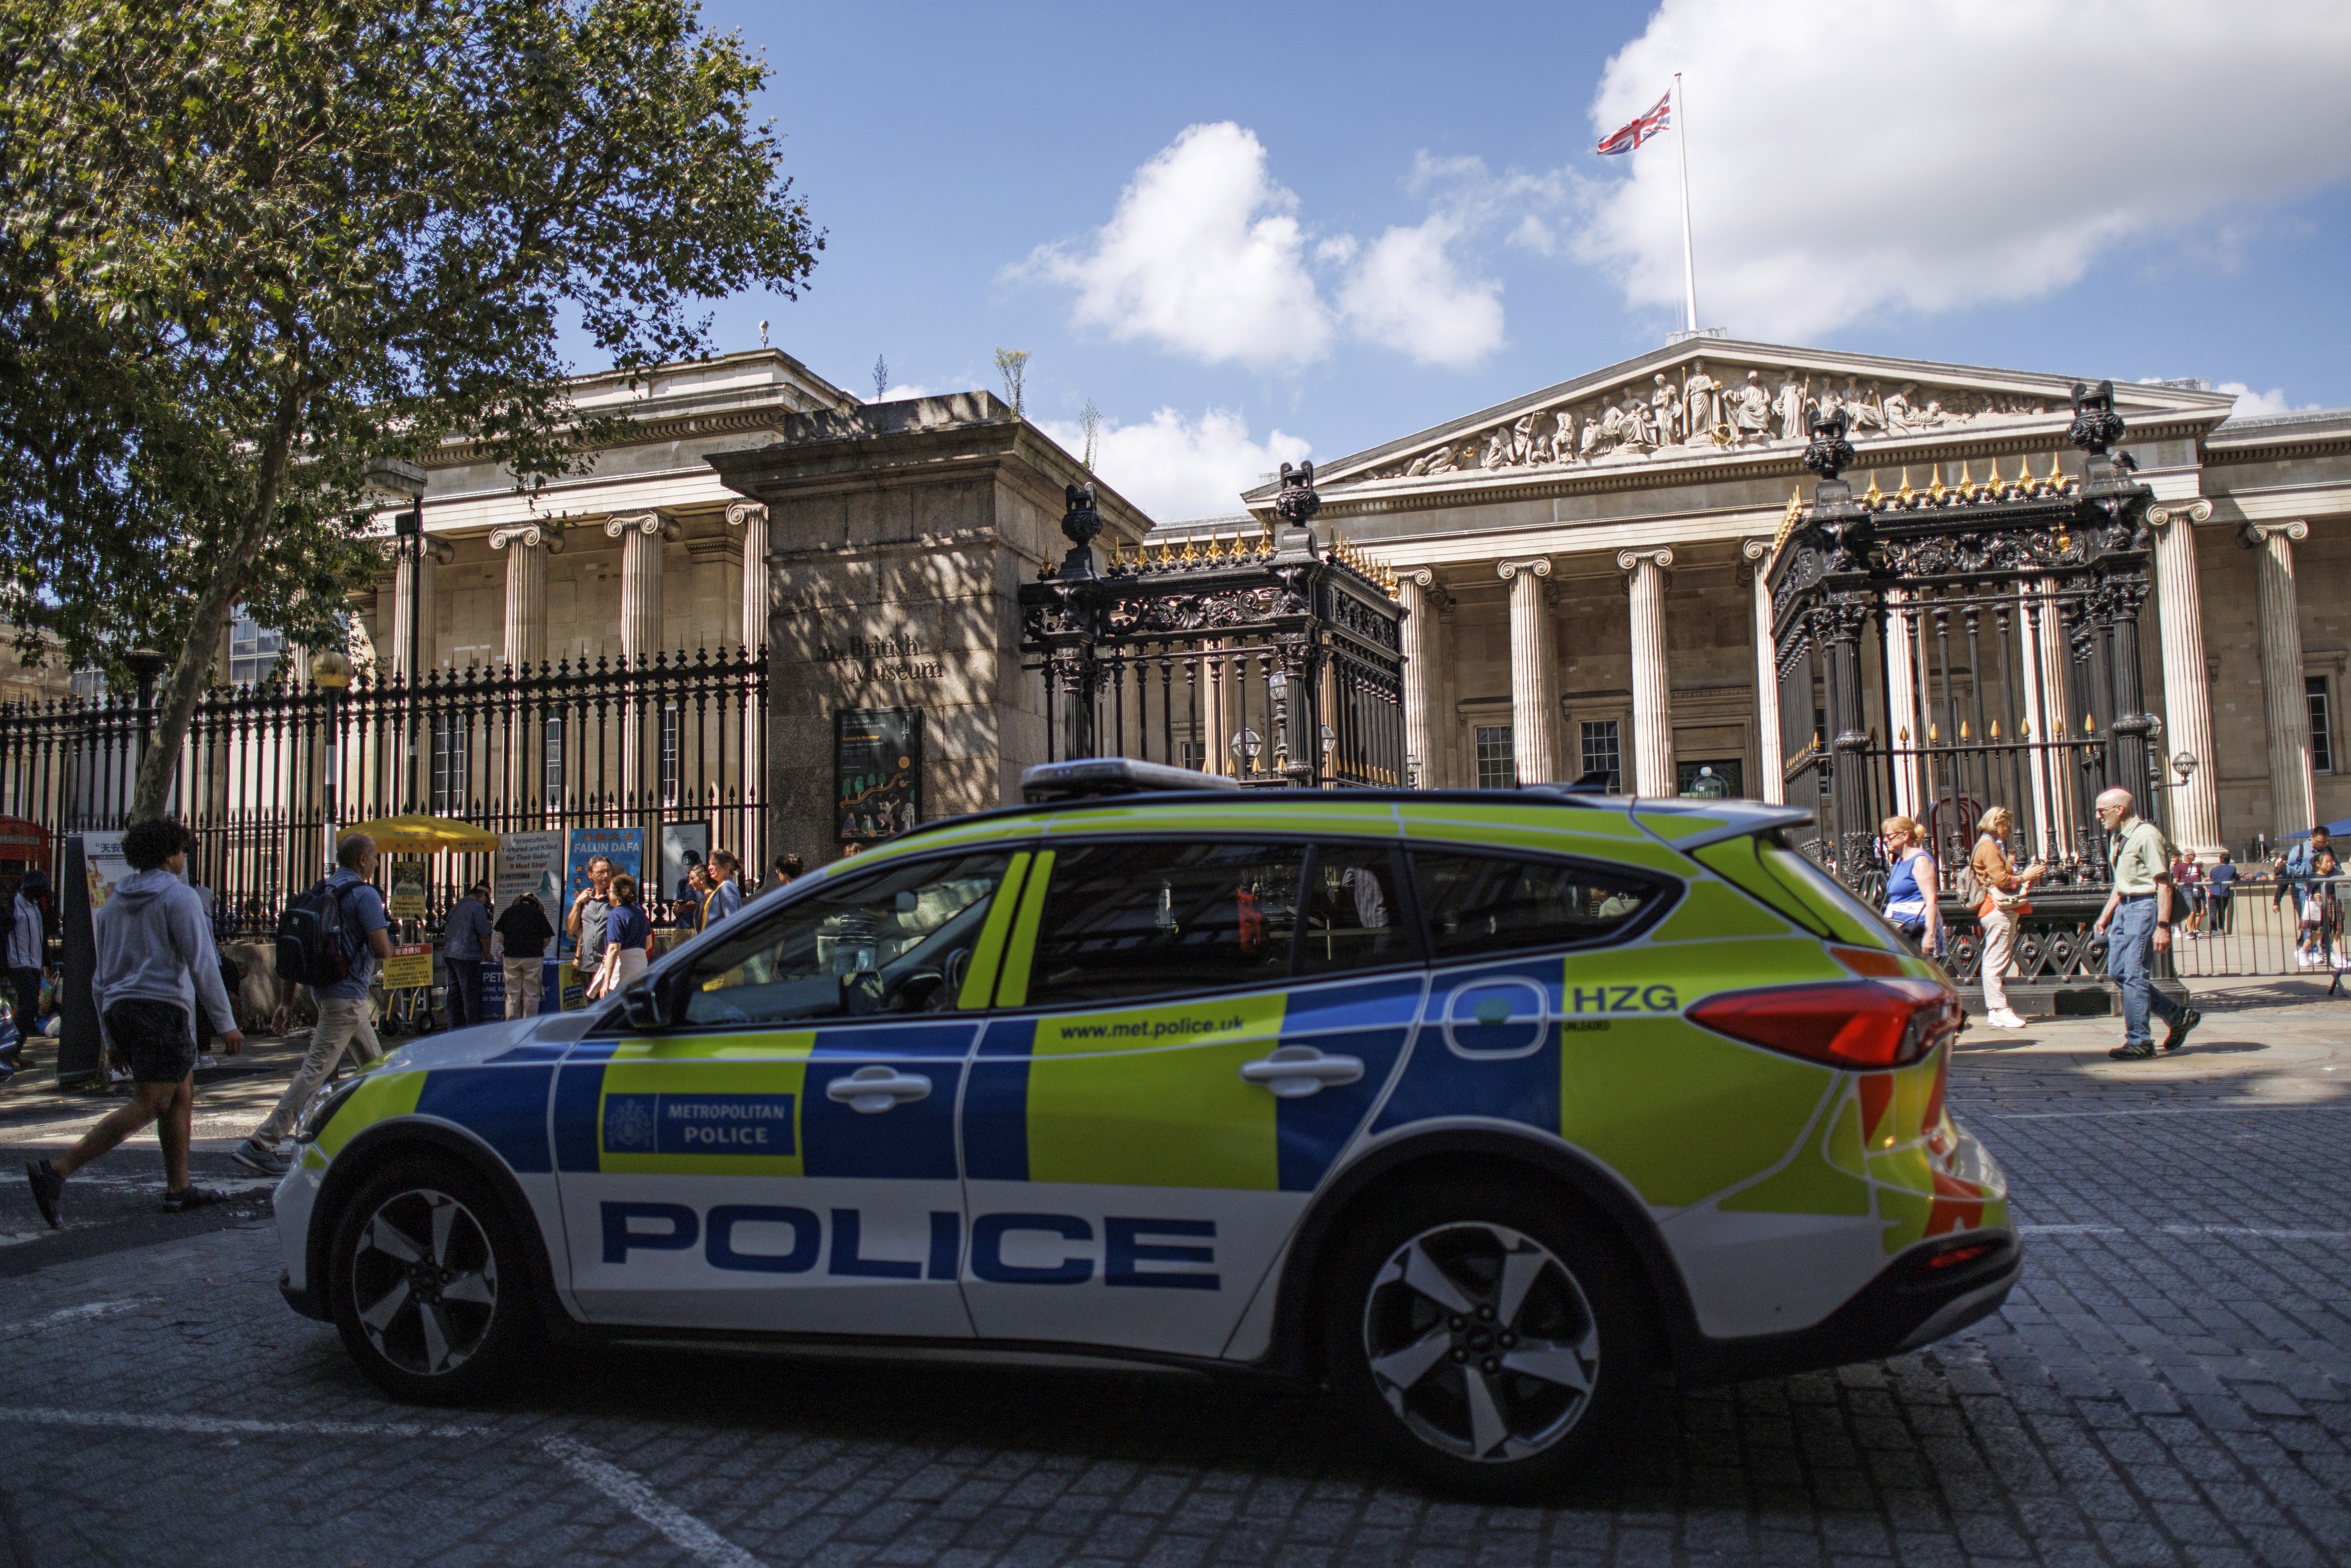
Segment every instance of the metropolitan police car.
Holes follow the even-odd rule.
[[[1662,1366],[1689,1380],[1731,1379],[1877,1357],[1935,1341],[1997,1308],[2020,1268],[2001,1172],[1944,1106],[1949,1053],[1961,1014],[1948,985],[1782,837],[1804,813],[1730,801],[1640,801],[1579,792],[1220,792],[1198,774],[1100,760],[1030,770],[1029,805],[931,824],[761,900],[654,966],[611,1005],[415,1042],[312,1104],[277,1204],[289,1301],[338,1325],[352,1356],[391,1393],[423,1402],[473,1399],[510,1372],[537,1339],[712,1338],[1092,1353],[1326,1381],[1372,1433],[1439,1484],[1487,1496],[1536,1495],[1610,1439]]]

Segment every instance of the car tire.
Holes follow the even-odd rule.
[[[348,1352],[370,1378],[399,1400],[423,1405],[460,1405],[481,1399],[507,1385],[527,1363],[540,1333],[524,1245],[498,1196],[484,1180],[454,1162],[399,1163],[371,1178],[340,1215],[329,1252],[327,1302]]]
[[[1654,1381],[1656,1352],[1646,1293],[1619,1242],[1585,1207],[1557,1190],[1447,1181],[1387,1194],[1338,1238],[1324,1277],[1322,1334],[1332,1391],[1347,1414],[1407,1469],[1446,1492],[1504,1503],[1548,1500],[1602,1464]]]

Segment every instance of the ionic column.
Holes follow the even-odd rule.
[[[2020,584],[2020,610],[2023,629],[2018,639],[2022,722],[2029,727],[2028,766],[2040,838],[2033,847],[2035,853],[2063,854],[2074,846],[2074,772],[2067,751],[2050,748],[2070,737],[2070,655],[2063,627],[2061,610],[2046,578]]]
[[[1742,540],[1740,556],[1751,565],[1758,738],[1761,798],[1768,803],[1784,804],[1783,758],[1781,727],[1776,649],[1772,622],[1772,606],[1768,578],[1773,540],[1766,536]]]
[[[664,544],[678,537],[678,524],[665,513],[655,511],[610,517],[604,525],[607,535],[622,540],[621,632],[622,653],[632,667],[649,662],[663,646],[663,566]]]
[[[1552,565],[1547,557],[1497,562],[1499,577],[1510,584],[1510,659],[1514,763],[1519,785],[1551,782],[1554,775],[1548,677],[1550,624],[1540,580],[1550,576]]]
[[[2258,561],[2259,616],[2275,837],[2306,831],[2313,826],[2313,761],[2292,543],[2307,537],[2307,523],[2298,519],[2280,524],[2247,524],[2240,534],[2240,543],[2262,552]]]
[[[1405,748],[1413,770],[1412,788],[1440,788],[1444,777],[1437,748],[1438,741],[1433,716],[1441,710],[1437,665],[1443,641],[1435,616],[1449,601],[1429,568],[1397,574],[1397,597],[1405,612],[1402,631],[1405,664],[1403,686]]]
[[[1635,794],[1644,797],[1672,797],[1677,791],[1663,598],[1674,556],[1669,547],[1652,550],[1621,550],[1616,559],[1620,570],[1627,574],[1631,605],[1632,683]]]
[[[435,664],[436,627],[434,588],[437,556],[428,544],[422,562],[411,562],[396,545],[386,547],[392,569],[392,606],[390,656],[393,679],[406,682],[419,670],[430,670]],[[414,669],[411,666],[413,626],[413,630]]]
[[[2155,531],[2158,601],[2166,706],[2164,752],[2170,756],[2183,750],[2197,758],[2197,766],[2173,790],[2168,826],[2173,841],[2204,862],[2216,860],[2221,848],[2210,706],[2209,678],[2201,619],[2194,526],[2211,517],[2212,502],[2201,498],[2181,505],[2151,507],[2146,516]]]
[[[1919,719],[1911,623],[1906,612],[1909,597],[1901,590],[1887,590],[1885,598],[1885,622],[1883,649],[1890,708],[1887,717],[1888,744],[1898,752],[1922,745],[1923,737]],[[1896,811],[1907,816],[1917,817],[1925,802],[1917,758],[1897,756],[1894,771]]]
[[[562,535],[549,525],[535,522],[493,529],[488,541],[493,549],[507,552],[503,658],[508,667],[518,671],[543,662],[545,644],[545,596],[546,558],[563,549]]]
[[[766,505],[748,501],[737,501],[729,504],[726,515],[727,525],[742,528],[741,641],[744,647],[756,653],[768,640],[769,593],[768,578],[768,514]]]

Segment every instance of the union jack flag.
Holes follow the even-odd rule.
[[[1617,155],[1635,150],[1650,138],[1669,128],[1671,95],[1670,89],[1652,109],[1600,141],[1596,152],[1601,155]]]

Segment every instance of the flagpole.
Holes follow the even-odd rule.
[[[1685,267],[1687,329],[1694,335],[1698,329],[1698,316],[1696,303],[1694,261],[1687,177],[1687,128],[1686,107],[1683,101],[1681,72],[1674,74],[1674,126],[1676,130],[1680,167],[1680,193]]]

